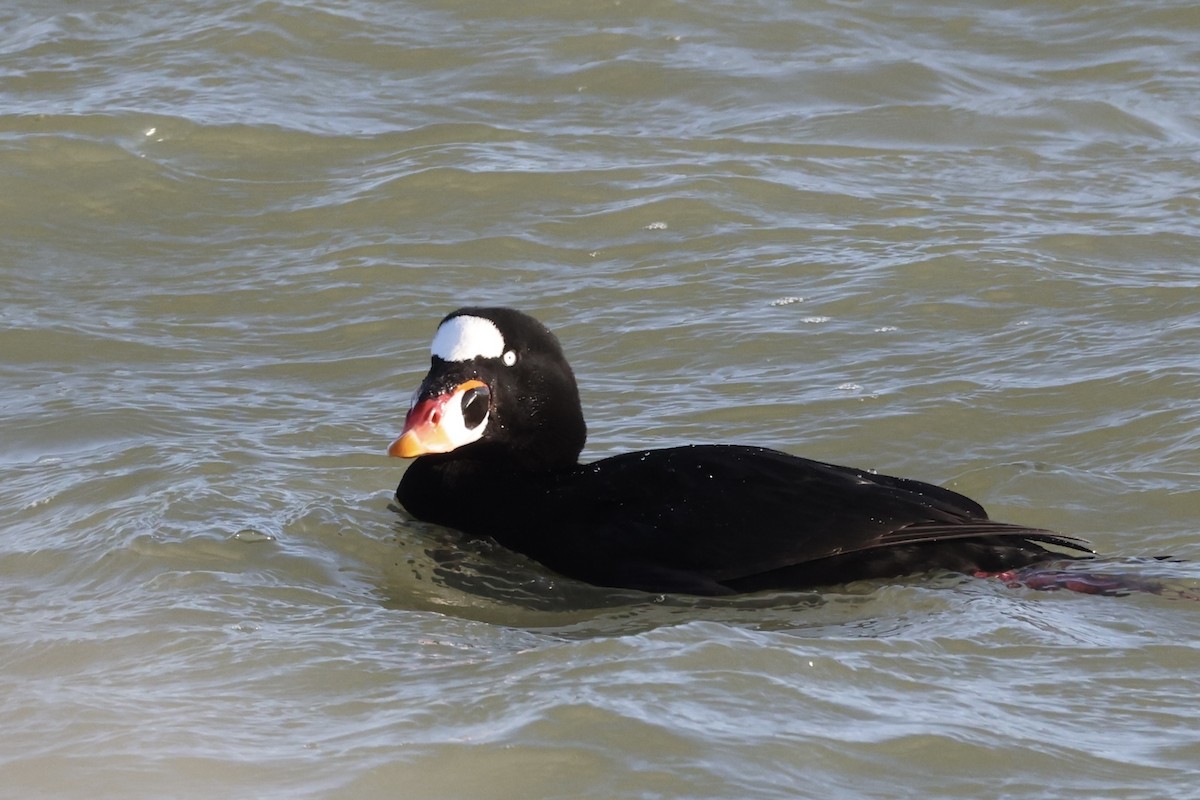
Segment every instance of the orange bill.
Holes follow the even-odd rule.
[[[487,388],[483,382],[476,380],[468,380],[451,391],[438,396],[419,400],[408,412],[402,433],[387,449],[388,456],[411,458],[426,454],[450,452],[462,443],[453,440],[443,422],[447,405],[458,400],[463,393],[473,388]]]

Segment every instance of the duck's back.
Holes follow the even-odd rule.
[[[938,486],[800,458],[769,449],[731,445],[704,445],[631,452],[569,469],[537,474],[515,474],[509,465],[459,459],[417,460],[397,491],[398,498],[414,515],[479,536],[488,536],[563,573],[598,584],[651,590],[715,594],[763,588],[804,588],[862,578],[889,577],[934,569],[997,571],[1033,563],[1051,556],[1040,544],[1049,543],[1088,553],[1082,542],[1050,532],[990,521],[982,507],[964,496]]]

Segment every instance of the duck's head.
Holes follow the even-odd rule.
[[[389,455],[408,458],[454,452],[511,459],[515,468],[552,469],[576,464],[587,434],[574,375],[555,336],[536,319],[513,309],[468,307],[453,312],[442,320],[432,341],[430,370],[413,396],[402,433],[388,448]]]

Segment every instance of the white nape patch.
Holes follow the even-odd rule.
[[[498,358],[506,351],[503,337],[497,326],[490,320],[476,316],[464,315],[451,318],[442,324],[435,335],[431,347],[432,355],[445,361],[456,362],[468,361],[477,357]]]

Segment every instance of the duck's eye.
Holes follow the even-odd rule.
[[[487,387],[479,386],[464,391],[461,400],[461,408],[464,424],[469,430],[478,427],[484,420],[488,412],[490,392]]]
[[[505,365],[511,367],[517,362],[517,355],[515,350],[509,350],[503,353],[502,360]]]

